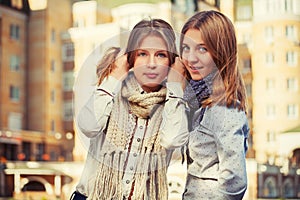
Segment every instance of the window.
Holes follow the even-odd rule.
[[[55,101],[55,90],[52,90],[51,93],[51,102],[54,103]]]
[[[297,60],[296,52],[290,51],[289,50],[286,54],[286,63],[290,66],[295,66],[297,65],[296,58]]]
[[[243,73],[251,72],[251,59],[244,59],[243,62]]]
[[[290,91],[298,91],[298,81],[294,78],[288,78],[287,81],[287,90]]]
[[[294,187],[293,180],[291,178],[287,178],[289,179],[284,180],[283,187],[283,194],[285,198],[290,198],[294,197]]]
[[[244,33],[243,35],[242,33],[242,39],[241,43],[250,44],[252,40],[251,36],[252,35],[248,33]]]
[[[269,91],[274,91],[275,87],[275,80],[273,79],[267,79],[266,82],[266,90]]]
[[[270,142],[275,142],[276,140],[276,132],[274,131],[269,131],[267,134],[267,141]]]
[[[290,12],[294,9],[291,8],[293,8],[293,4],[292,0],[284,0],[284,9],[286,12]]]
[[[19,71],[20,69],[20,60],[18,56],[14,55],[13,54],[10,58],[10,70],[13,71]]]
[[[274,119],[276,115],[276,109],[275,105],[271,104],[269,104],[268,106],[267,104],[266,110],[266,114],[268,119]]]
[[[248,84],[245,84],[247,96],[250,97],[252,96],[252,84],[250,83],[246,83]]]
[[[63,61],[73,61],[74,59],[74,47],[73,43],[67,43],[63,45],[62,55]]]
[[[252,6],[250,5],[244,5],[242,6],[238,6],[237,8],[236,15],[236,19],[239,21],[247,20],[251,20],[252,18]]]
[[[45,144],[41,143],[40,143],[38,144],[37,145],[36,160],[39,161],[43,160],[43,156],[45,152]]]
[[[267,9],[264,9],[268,12],[266,13],[274,12],[274,4],[273,0],[266,0],[265,3],[265,8]]]
[[[14,24],[11,24],[10,27],[10,38],[12,39],[19,40],[20,36],[19,30],[19,26]]]
[[[245,59],[244,62],[244,68],[248,70],[247,71],[249,70],[250,72],[251,66],[251,60],[249,59]]]
[[[297,39],[296,38],[296,34],[295,27],[292,25],[287,25],[285,28],[285,34],[286,38],[290,39],[291,40]]]
[[[253,134],[249,134],[248,139],[248,146],[249,148],[253,148]]]
[[[289,104],[287,107],[287,117],[290,119],[297,119],[298,117],[298,106],[295,104]]]
[[[22,145],[22,151],[25,155],[25,156],[24,160],[28,161],[30,160],[31,152],[32,152],[31,149],[32,149],[31,147],[31,143],[29,142],[24,142],[23,140]]]
[[[74,83],[74,72],[72,71],[67,71],[69,72],[64,72],[63,75],[63,85],[64,91],[72,91]]]
[[[56,63],[55,60],[51,60],[51,71],[54,72],[55,72],[55,67]]]
[[[51,131],[54,132],[55,132],[55,121],[53,120],[51,120]]]
[[[265,197],[277,197],[277,187],[276,182],[277,184],[275,177],[270,176],[266,178],[264,183],[263,186],[263,192],[264,190],[263,195]]]
[[[265,54],[265,61],[268,66],[272,66],[274,63],[274,54],[271,52],[269,52]]]
[[[235,15],[236,21],[251,20],[252,20],[252,1],[246,0],[241,0],[237,1],[234,1]],[[216,0],[215,2],[217,2]]]
[[[22,128],[22,115],[19,113],[9,113],[8,120],[8,126],[10,130],[21,130]]]
[[[73,106],[72,101],[68,101],[64,103],[64,120],[67,121],[72,121],[73,119]]]
[[[273,39],[274,35],[273,27],[272,26],[269,26],[265,27],[265,38],[268,44],[269,44],[273,43]]]
[[[250,108],[249,107],[247,115],[249,120],[252,120],[253,116],[253,110]],[[252,135],[252,134],[251,133],[251,135]]]
[[[54,43],[55,43],[56,39],[56,33],[54,29],[52,29],[51,32],[51,42]]]
[[[10,86],[10,99],[13,101],[19,101],[20,99],[20,91],[18,87],[14,86]]]

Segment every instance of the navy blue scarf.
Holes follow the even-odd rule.
[[[212,92],[212,84],[215,73],[216,72],[212,72],[201,80],[193,81],[195,80],[190,80],[189,83],[185,89],[184,94],[184,98],[188,103],[188,104],[192,110],[196,110],[201,107],[202,101],[208,98]]]
[[[212,85],[213,79],[215,75],[215,72],[211,72],[211,73],[202,79],[197,81],[191,80],[190,79],[189,83],[185,89],[184,94],[184,98],[187,102],[189,106],[190,112],[188,113],[189,123],[189,129],[192,130],[193,123],[197,123],[196,124],[200,123],[203,117],[205,109],[201,109],[200,114],[197,118],[198,119],[194,119],[194,113],[201,107],[202,103],[202,101],[208,98],[212,93]],[[186,146],[186,154],[187,164],[191,164],[193,161],[189,154],[189,152],[188,143]],[[182,158],[182,164],[184,161],[184,148],[185,147],[181,148]]]

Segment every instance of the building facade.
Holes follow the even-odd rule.
[[[37,180],[47,183],[62,182],[65,176],[54,170],[45,174],[40,170],[30,170],[26,164],[47,161],[51,162],[72,161],[73,157],[72,152],[74,144],[74,132],[72,127],[66,125],[63,111],[64,111],[62,75],[61,33],[71,26],[71,1],[45,1],[8,0],[0,2],[0,33],[1,37],[0,48],[0,92],[1,96],[0,105],[0,163],[1,167],[0,178],[0,196],[11,196],[20,194],[23,188],[34,188]],[[56,192],[57,196],[61,192]]]
[[[253,0],[253,46],[252,50],[253,78],[253,102],[255,111],[253,117],[253,122],[255,129],[255,148],[257,152],[256,158],[259,163],[268,162],[273,163],[278,153],[277,138],[282,133],[288,130],[299,126],[300,122],[299,110],[300,94],[300,58],[299,60],[300,52],[300,2],[296,0],[266,1],[257,1]]]
[[[256,186],[256,191],[250,190],[248,195],[252,198],[265,199],[273,198],[277,199],[284,198],[297,199],[300,197],[299,182],[300,169],[299,154],[300,143],[294,142],[300,140],[300,136],[298,131],[291,132],[288,130],[296,130],[300,123],[299,111],[300,95],[299,87],[300,69],[300,47],[299,43],[300,39],[300,2],[296,0],[238,0],[234,2],[234,19],[237,30],[238,40],[242,43],[246,44],[251,57],[250,62],[252,76],[251,89],[251,101],[252,107],[250,120],[252,124],[252,136],[250,142],[252,142],[254,156],[256,164],[256,174],[254,180],[248,180]],[[291,134],[293,137],[286,137]]]

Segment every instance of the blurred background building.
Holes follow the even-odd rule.
[[[90,95],[96,79],[96,65],[105,49],[110,46],[125,46],[128,33],[137,22],[144,18],[162,18],[171,23],[178,34],[186,19],[198,11],[214,9],[219,10],[228,16],[235,24],[238,41],[239,64],[247,89],[249,109],[248,116],[251,128],[249,139],[249,150],[247,154],[247,166],[249,181],[249,186],[244,199],[300,199],[300,118],[299,114],[300,100],[300,0],[163,0],[124,0],[120,1],[92,0],[88,1],[68,0],[0,0],[0,172],[0,198],[29,199],[68,199],[78,180],[83,166],[88,142],[77,129],[73,117]],[[169,173],[170,199],[180,199],[184,185],[185,169],[179,162],[173,161],[170,166]]]

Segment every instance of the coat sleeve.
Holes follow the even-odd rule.
[[[246,158],[245,156],[247,147],[246,148],[249,129],[246,115],[243,111],[239,111],[236,109],[231,108],[229,109],[225,109],[224,114],[224,118],[217,122],[221,126],[215,126],[215,138],[217,146],[217,150],[219,161],[219,174],[218,178],[219,188],[219,192],[220,192],[229,199],[236,200],[242,198],[247,188]]]
[[[181,87],[180,83],[171,82],[173,83],[167,83],[167,98],[163,112],[163,119],[161,129],[161,134],[160,141],[162,146],[168,149],[174,149],[183,145],[187,143],[188,139],[188,122],[186,113],[187,107],[185,102],[183,99],[183,91]]]
[[[79,112],[77,118],[77,123],[78,127],[83,134],[90,138],[94,137],[103,132],[106,126],[106,124],[111,112],[113,102],[113,98],[120,89],[121,82],[111,76],[110,76],[104,80],[100,86],[96,87],[92,95],[87,102]]]

